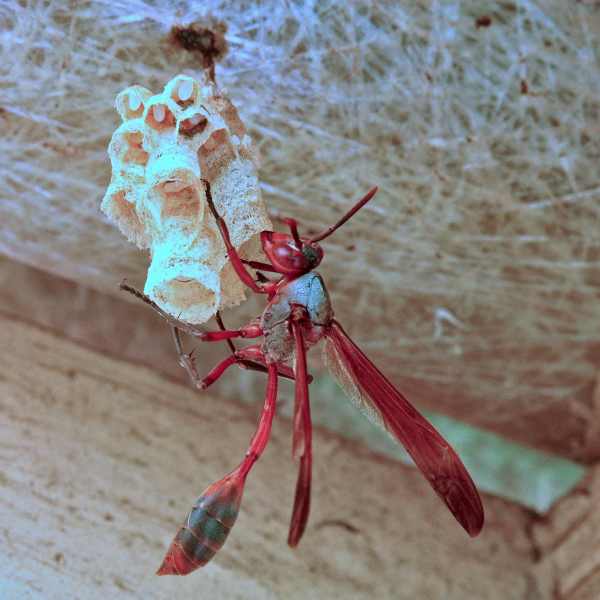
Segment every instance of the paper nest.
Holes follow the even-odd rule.
[[[258,234],[263,230],[272,228],[259,189],[256,157],[246,130],[233,103],[213,85],[180,74],[170,81],[159,96],[138,85],[126,88],[116,97],[116,107],[123,121],[112,137],[108,150],[112,167],[112,178],[101,205],[102,210],[133,243],[150,250],[151,258],[144,292],[167,312],[189,323],[203,323],[212,317],[217,310],[238,304],[245,299],[244,288],[229,262],[220,233],[206,203],[203,179],[209,180],[215,206],[228,225],[232,242],[244,258],[255,259],[260,257]]]

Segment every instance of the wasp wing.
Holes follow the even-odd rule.
[[[326,333],[325,358],[328,368],[349,397],[366,416],[392,434],[406,449],[418,467],[458,521],[471,536],[476,536],[483,526],[484,514],[482,503],[474,484],[462,462],[450,445],[436,430],[406,399],[373,364],[349,337],[338,322],[334,320]]]
[[[312,462],[312,424],[310,412],[307,368],[306,359],[306,348],[304,340],[302,327],[297,321],[291,321],[291,327],[295,342],[296,356],[294,374],[296,382],[295,389],[295,394],[293,450],[294,457],[300,459],[300,466],[298,475],[293,509],[288,538],[288,543],[291,548],[297,546],[305,530],[309,515],[311,494]]]

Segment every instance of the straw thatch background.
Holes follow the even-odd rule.
[[[272,211],[298,218],[309,231],[329,223],[374,182],[382,187],[376,201],[327,243],[323,272],[331,288],[338,317],[367,351],[420,403],[531,443],[588,461],[599,455],[593,424],[600,413],[592,395],[600,352],[597,332],[600,319],[600,243],[598,235],[600,97],[599,54],[600,9],[591,2],[418,2],[293,3],[79,2],[0,2],[0,124],[3,134],[0,138],[0,252],[104,291],[116,292],[116,285],[124,275],[141,284],[147,259],[107,223],[97,208],[111,173],[105,148],[119,120],[112,103],[120,89],[135,82],[157,91],[177,72],[195,73],[197,60],[166,42],[169,28],[211,15],[227,24],[228,55],[217,68],[217,79],[239,107],[262,154],[262,188]],[[229,322],[242,322],[243,311],[227,317]]]

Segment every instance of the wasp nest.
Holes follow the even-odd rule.
[[[180,75],[168,82],[161,94],[155,95],[141,86],[129,86],[116,97],[116,107],[123,121],[112,137],[108,150],[112,166],[112,178],[102,202],[102,210],[133,243],[150,250],[151,260],[144,291],[166,311],[190,323],[204,323],[219,309],[240,303],[244,298],[243,286],[233,271],[215,221],[206,204],[204,180],[209,181],[215,206],[228,225],[232,242],[244,258],[257,258],[259,251],[258,233],[271,227],[259,190],[256,159],[251,147],[251,141],[234,105],[211,84]]]

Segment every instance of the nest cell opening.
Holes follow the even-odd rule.
[[[197,113],[191,117],[183,120],[179,124],[179,134],[185,137],[192,137],[204,132],[208,124],[207,117],[200,113]]]
[[[126,95],[124,107],[124,111],[127,119],[133,119],[140,118],[144,111],[144,105],[142,99],[138,93],[133,90]]]
[[[177,77],[172,83],[170,94],[171,99],[182,108],[186,108],[194,104],[198,96],[198,83],[191,78],[187,77]]]
[[[155,130],[160,132],[171,129],[175,126],[176,120],[174,114],[166,104],[162,103],[156,103],[149,107],[146,113],[145,122],[148,126]]]

